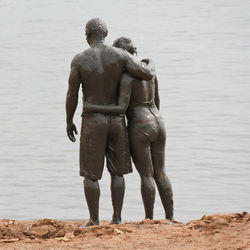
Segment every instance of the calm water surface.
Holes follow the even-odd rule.
[[[250,58],[250,1],[222,0],[205,1],[201,0],[180,1],[172,0],[145,1],[139,0],[120,1],[116,0],[103,1],[57,0],[53,1],[11,0],[0,0],[0,7],[0,133],[0,218],[33,219],[46,217],[60,219],[88,219],[88,212],[83,193],[82,180],[78,174],[78,163],[79,137],[77,143],[72,143],[67,139],[65,131],[65,98],[70,61],[75,54],[88,47],[84,37],[84,25],[92,17],[102,17],[106,22],[109,29],[108,44],[121,35],[130,36],[138,48],[138,58],[151,58],[155,61],[160,87],[161,111],[166,123],[167,130],[166,167],[173,186],[175,206],[175,219],[182,221],[198,218],[204,214],[250,211]],[[126,195],[124,203],[123,216],[124,221],[143,219],[144,213],[140,195],[139,175],[135,172],[126,176]],[[110,183],[109,176],[105,170],[101,183],[100,218],[110,220],[112,212],[109,187]],[[155,206],[155,218],[163,218],[164,213],[158,195]],[[75,120],[79,131],[80,123],[81,104],[79,104]]]

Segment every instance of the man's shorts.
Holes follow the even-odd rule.
[[[82,114],[82,122],[80,144],[80,175],[95,180],[101,179],[104,165],[104,157],[106,157],[107,168],[111,174],[122,175],[132,172],[129,148],[128,137],[125,120],[125,116],[116,116],[90,112]]]

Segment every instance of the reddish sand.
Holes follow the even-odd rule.
[[[154,249],[239,249],[250,249],[250,215],[246,212],[231,214],[226,215],[220,214],[205,216],[198,220],[191,221],[187,223],[172,222],[167,220],[144,220],[140,222],[134,222],[117,225],[110,225],[109,222],[102,222],[100,226],[95,226],[87,228],[79,228],[84,222],[65,222],[47,219],[36,221],[21,221],[6,219],[0,220],[0,249],[59,249]]]

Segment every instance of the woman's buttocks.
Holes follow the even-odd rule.
[[[159,113],[160,112],[154,112],[148,108],[136,108],[133,112],[128,115],[128,127],[130,136],[134,137],[138,137],[145,136],[151,141],[155,141],[159,135],[160,133],[165,131],[164,124],[163,120]]]

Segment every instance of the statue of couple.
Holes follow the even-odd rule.
[[[104,44],[108,31],[106,25],[102,20],[96,18],[90,20],[86,25],[86,39],[90,48],[75,56],[72,60],[66,102],[67,126],[67,135],[71,141],[75,142],[76,127],[73,122],[73,117],[77,106],[79,89],[82,85],[83,97],[83,107],[80,143],[80,175],[84,177],[84,190],[90,216],[89,222],[85,226],[99,225],[99,202],[100,192],[98,180],[102,177],[105,155],[108,169],[111,176],[111,191],[113,210],[112,223],[117,224],[121,223],[121,213],[125,189],[125,184],[123,175],[132,172],[130,153],[141,178],[141,191],[145,212],[145,218],[153,219],[153,212],[155,197],[155,182],[158,189],[165,212],[165,219],[173,220],[173,197],[171,185],[165,171],[165,141],[166,137],[163,119],[160,115],[159,110],[160,105],[158,91],[158,85],[154,67],[150,59],[145,59],[140,62],[136,61],[132,55],[136,53],[136,48],[129,38],[123,37],[116,39],[112,47]],[[125,116],[127,116],[128,126],[127,130]]]

